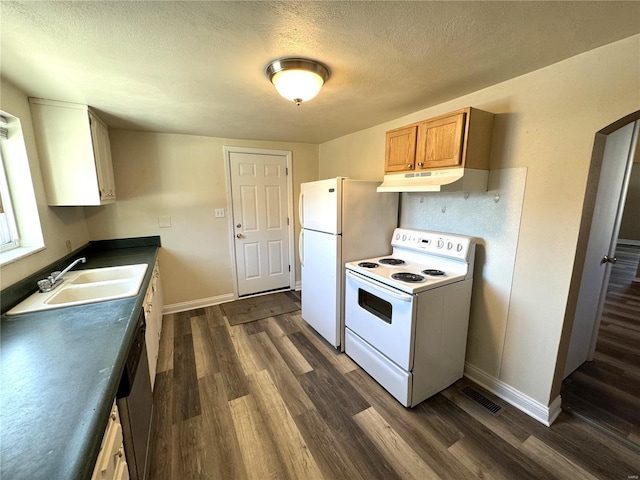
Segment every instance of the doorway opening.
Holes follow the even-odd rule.
[[[640,128],[640,121],[631,120],[607,133],[598,132],[594,144],[594,151],[585,200],[584,214],[582,220],[565,323],[572,316],[572,325],[568,341],[566,361],[563,379],[585,362],[593,360],[602,310],[607,292],[611,269],[616,260],[615,252],[630,179],[633,162],[636,157],[637,141]]]
[[[622,228],[623,218],[640,216],[640,203],[627,200],[638,198],[640,186],[637,176],[640,163],[640,110],[622,119],[596,134],[573,275],[565,321],[573,319],[572,330],[564,333],[567,355],[563,373],[560,364],[558,389],[563,399],[563,409],[602,427],[612,433],[640,446],[640,421],[636,413],[640,407],[640,378],[638,345],[640,337],[640,283],[635,282],[635,276],[640,274],[640,223],[637,229]]]

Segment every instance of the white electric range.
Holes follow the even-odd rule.
[[[394,252],[390,255],[346,263],[345,320],[345,352],[405,406],[412,407],[455,382],[463,376],[475,254],[475,240],[471,237],[437,232],[396,228],[391,243]]]

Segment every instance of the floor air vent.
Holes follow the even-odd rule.
[[[498,414],[501,411],[502,407],[490,400],[474,389],[470,387],[465,387],[462,389],[462,393],[463,393],[470,398],[488,410],[494,415]]]

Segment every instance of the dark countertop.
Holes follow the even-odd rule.
[[[158,253],[158,246],[149,245],[114,249],[88,248],[74,254],[74,258],[86,255],[88,263],[79,265],[74,270],[143,263],[149,264],[139,294],[134,297],[12,316],[2,315],[0,329],[0,477],[10,479],[90,479],[92,474],[129,348],[133,341],[137,321]]]

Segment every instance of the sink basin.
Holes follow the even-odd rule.
[[[101,282],[76,286],[70,285],[66,288],[60,289],[45,301],[46,304],[59,306],[65,304],[76,304],[88,302],[127,297],[137,294],[138,288],[132,281],[121,280],[117,281]]]
[[[101,282],[120,280],[130,280],[139,278],[141,279],[146,271],[147,264],[138,264],[134,265],[129,265],[77,271],[77,275],[68,281],[71,284],[83,284]]]
[[[7,316],[50,309],[112,300],[134,296],[138,294],[147,269],[147,264],[137,264],[122,266],[101,268],[68,272],[63,277],[63,283],[52,291],[43,293],[36,292],[19,304],[7,312]]]

